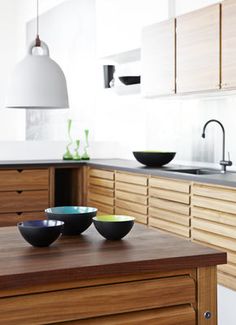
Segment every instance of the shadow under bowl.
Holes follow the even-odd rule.
[[[78,235],[84,232],[92,223],[92,218],[96,216],[97,212],[97,209],[92,207],[76,206],[64,206],[62,207],[55,207],[49,208],[45,210],[45,215],[46,215],[48,219],[55,220],[63,221],[64,225],[62,233],[64,235]]]
[[[137,161],[144,165],[151,167],[160,167],[164,165],[169,163],[175,157],[176,153],[177,152],[167,152],[149,151],[134,151],[133,154]]]
[[[45,247],[50,245],[55,241],[58,239],[62,232],[64,222],[60,221],[52,220],[31,220],[27,221],[24,221],[17,224],[19,230],[23,238],[29,243],[33,246],[40,247]]]
[[[126,236],[130,231],[133,227],[135,218],[130,216],[114,215],[105,215],[101,216],[98,216],[93,218],[93,222],[96,229],[103,237],[109,240],[119,240]]]

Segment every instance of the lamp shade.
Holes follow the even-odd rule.
[[[44,55],[38,55],[32,54],[32,50],[35,45],[31,45],[25,58],[20,62],[16,66],[11,77],[8,90],[6,102],[6,107],[11,108],[46,109],[53,109],[68,108],[69,106],[67,88],[66,80],[63,72],[57,63],[49,57],[49,51],[47,45],[42,41],[40,46],[44,51]]]

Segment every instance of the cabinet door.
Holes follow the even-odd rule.
[[[215,90],[220,88],[220,5],[215,5],[192,12],[177,18],[177,93]]]
[[[171,20],[145,27],[142,34],[142,92],[145,97],[152,97],[154,96],[171,94],[175,93],[175,26],[176,22],[175,19],[171,19]]]
[[[116,171],[115,178],[115,213],[118,214],[130,215],[136,218],[136,222],[147,224],[148,199],[148,177],[145,175]]]
[[[222,5],[222,89],[232,88],[236,88],[236,27],[235,23],[236,11],[236,4],[235,0],[225,0]]]

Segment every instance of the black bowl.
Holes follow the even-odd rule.
[[[40,247],[44,247],[48,246],[53,243],[56,239],[58,239],[62,232],[64,222],[53,220],[29,220],[31,221],[27,221],[19,222],[17,225],[20,232],[24,239],[33,246]]]
[[[147,166],[152,167],[160,167],[166,164],[167,164],[175,157],[176,153],[177,152],[172,152],[144,151],[134,151],[133,154],[137,161]]]
[[[128,85],[136,84],[140,84],[140,80],[141,80],[140,76],[120,76],[119,79],[123,84]]]
[[[104,215],[102,216],[94,217],[93,220],[94,225],[98,232],[105,238],[109,240],[119,240],[128,234],[132,228],[133,227],[135,218],[134,217],[117,215]]]
[[[85,231],[91,224],[92,222],[92,218],[96,216],[97,210],[96,208],[79,206],[65,206],[61,207],[57,207],[49,208],[45,210],[45,215],[46,215],[48,219],[59,220],[65,222],[62,233],[64,235],[78,235]]]

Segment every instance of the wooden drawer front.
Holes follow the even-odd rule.
[[[172,223],[176,223],[183,226],[190,227],[190,217],[185,215],[179,214],[171,211],[159,209],[151,207],[149,207],[149,217],[151,217],[164,220]]]
[[[88,195],[89,199],[90,200],[103,204],[113,206],[114,204],[114,198],[103,195],[97,194],[89,191]]]
[[[105,170],[101,169],[97,169],[89,168],[89,177],[95,177],[103,179],[112,180],[114,180],[114,172],[112,171]]]
[[[145,186],[143,186],[131,184],[119,182],[117,180],[116,185],[116,190],[124,191],[126,192],[138,194],[145,195],[149,194],[148,193],[148,188]]]
[[[115,177],[116,181],[118,181],[131,184],[147,186],[148,182],[147,176],[136,174],[131,174],[120,172],[116,172],[116,176]]]
[[[147,196],[140,195],[131,193],[124,192],[122,191],[118,191],[117,189],[116,194],[116,198],[119,199],[137,203],[144,205],[147,205],[148,201],[148,200]]]
[[[43,190],[43,189],[47,190],[49,186],[49,170],[47,169],[33,169],[31,170],[1,170],[0,173],[0,191],[17,190]]]
[[[114,214],[114,208],[115,207],[111,206],[97,202],[94,201],[89,199],[87,202],[89,206],[94,207],[98,209],[98,214]]]
[[[123,208],[117,207],[115,209],[115,214],[122,215],[126,215],[135,217],[135,221],[143,224],[147,224],[147,221],[148,217],[146,215],[140,214],[136,212],[127,210]]]
[[[197,196],[193,196],[192,199],[192,205],[195,206],[218,211],[227,213],[236,214],[236,203],[222,200],[205,197]]]
[[[162,189],[170,190],[172,191],[185,193],[189,194],[190,192],[190,184],[189,182],[185,182],[169,179],[159,178],[151,177],[149,181],[150,188],[154,187]]]
[[[49,196],[48,191],[44,190],[40,190],[42,191],[21,191],[4,192],[0,193],[0,213],[9,212],[18,212],[25,211],[23,212],[32,211],[38,211],[43,210],[47,208],[49,204]]]
[[[227,201],[236,202],[236,189],[224,187],[207,185],[203,184],[199,184],[195,183],[192,188],[192,194],[195,195],[200,196],[217,199]]]
[[[147,215],[147,206],[136,203],[131,202],[124,200],[116,199],[116,207],[119,207],[127,210],[136,212],[142,214]]]
[[[154,207],[178,213],[184,215],[189,216],[190,214],[190,207],[187,205],[181,203],[168,201],[167,200],[159,199],[151,197],[150,199],[149,197],[149,205],[150,207]]]
[[[75,320],[95,317],[143,310],[184,304],[191,304],[195,303],[195,283],[193,279],[188,276],[178,276],[174,277],[125,283],[86,288],[78,288],[53,292],[5,298],[1,299],[0,310],[0,319],[3,324],[42,324]],[[25,306],[29,306],[34,312],[30,314]],[[106,303],[111,300],[113,303]]]
[[[149,193],[150,196],[153,197],[164,199],[171,201],[178,202],[186,204],[190,204],[190,198],[189,194],[185,193],[176,192],[157,188],[150,188]]]
[[[148,321],[148,325],[195,325],[195,313],[194,309],[190,306],[185,305],[185,306],[170,307],[150,310],[144,311],[132,312],[119,315],[108,316],[83,320],[69,322],[68,324],[79,325],[125,325],[146,325]]]
[[[13,226],[15,226],[18,222],[30,220],[36,220],[43,219],[45,218],[44,211],[35,211],[33,212],[24,212],[8,213],[0,214],[0,227]]]
[[[186,227],[176,223],[170,222],[164,220],[151,217],[149,217],[149,221],[148,222],[149,226],[151,226],[166,231],[182,236],[190,238],[190,228]]]

